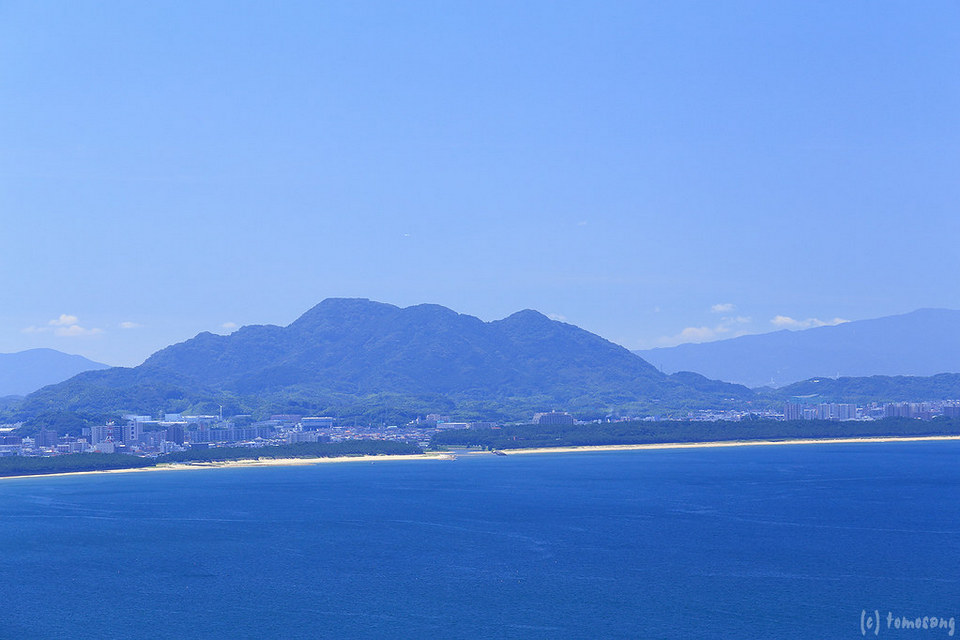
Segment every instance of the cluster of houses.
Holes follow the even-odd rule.
[[[234,416],[228,421],[217,415],[192,415],[167,412],[161,419],[146,415],[125,414],[122,421],[85,427],[79,435],[60,435],[54,430],[42,429],[32,436],[19,436],[14,433],[16,424],[0,428],[0,456],[21,455],[35,456],[77,453],[127,453],[136,455],[151,456],[191,449],[227,446],[258,447],[306,442],[334,442],[353,439],[371,439],[405,441],[425,446],[437,430],[489,427],[496,426],[493,422],[452,422],[449,417],[433,414],[414,421],[401,428],[397,426],[369,426],[354,424],[342,424],[330,416],[273,415],[268,420],[255,421],[249,416]]]

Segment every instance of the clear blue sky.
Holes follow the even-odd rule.
[[[367,297],[404,306],[431,301],[490,321],[527,307],[560,317],[633,349],[843,319],[870,318],[930,306],[960,308],[960,37],[958,2],[436,2],[108,2],[0,1],[0,353],[44,345],[114,364],[136,364],[154,350],[204,331],[252,323],[286,324],[327,296]]]

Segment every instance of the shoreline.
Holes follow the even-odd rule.
[[[668,449],[719,448],[751,446],[805,445],[818,444],[840,444],[939,441],[960,441],[960,435],[939,435],[935,436],[876,436],[833,438],[810,438],[779,440],[743,440],[676,443],[656,443],[609,445],[596,445],[545,447],[516,449],[497,449],[498,454],[510,455],[544,453],[565,453],[599,451],[659,450]]]
[[[111,469],[0,476],[0,481],[27,478],[52,477],[85,475],[169,471],[284,466],[304,466],[333,463],[419,460],[453,460],[456,456],[443,452],[418,454],[340,456],[334,457],[300,458],[262,458],[190,463],[162,463],[154,466]]]
[[[687,449],[830,444],[954,441],[960,441],[960,435],[937,435],[933,436],[877,436],[834,438],[808,438],[777,440],[747,440],[629,444],[544,447],[509,449],[500,449],[493,451],[457,451],[465,455],[503,455],[507,456],[533,454]],[[27,478],[171,471],[286,466],[305,466],[321,464],[358,462],[421,461],[431,460],[448,461],[457,459],[457,453],[440,451],[419,454],[346,456],[307,458],[264,458],[188,463],[163,463],[153,466],[112,469],[0,476],[0,481]]]

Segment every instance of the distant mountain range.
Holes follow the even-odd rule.
[[[610,411],[656,412],[701,407],[723,407],[748,401],[754,394],[745,387],[709,380],[697,374],[664,375],[637,355],[598,336],[527,309],[490,323],[433,304],[403,308],[362,299],[327,299],[287,326],[246,326],[228,336],[205,333],[155,353],[140,366],[88,372],[32,394],[21,404],[20,415],[29,417],[52,411],[103,413],[125,410],[155,413],[160,410],[217,411],[222,404],[225,412],[331,414],[372,421],[408,419],[431,412],[479,418],[529,419],[534,411],[564,409],[599,417]]]
[[[63,353],[52,349],[39,348],[13,353],[0,353],[0,396],[26,395],[47,385],[62,382],[81,372],[108,368],[108,365],[92,361],[82,356]]]
[[[942,373],[960,372],[960,311],[941,309],[922,309],[910,313],[799,331],[785,330],[712,342],[638,351],[634,352],[665,372],[695,371],[707,377],[742,384],[750,387],[771,386],[778,387],[820,376],[930,376]]]
[[[910,401],[960,399],[960,373],[943,373],[926,377],[904,376],[881,376],[826,378],[813,378],[775,389],[760,389],[758,400],[764,398],[779,402],[794,402],[809,403],[832,402],[863,404],[871,402],[897,402]]]
[[[403,308],[362,299],[327,299],[287,326],[246,326],[228,336],[205,333],[157,352],[136,368],[112,368],[47,350],[36,350],[69,358],[80,368],[101,367],[35,391],[22,400],[3,398],[0,421],[26,420],[28,424],[75,425],[77,420],[101,420],[125,411],[154,414],[165,411],[223,413],[330,415],[364,424],[403,421],[435,412],[465,419],[524,420],[537,411],[568,410],[585,419],[610,415],[684,415],[689,409],[774,408],[789,400],[853,402],[960,398],[960,373],[921,377],[925,373],[960,369],[960,311],[933,310],[798,332],[783,332],[647,352],[655,363],[679,372],[667,375],[636,354],[584,330],[527,309],[491,323],[432,304]],[[805,375],[807,379],[779,388],[752,389],[711,378],[741,379],[755,385],[766,382],[784,383]],[[868,374],[887,371],[921,374],[910,377],[871,376],[827,377],[834,371]],[[45,380],[17,387],[24,390]]]

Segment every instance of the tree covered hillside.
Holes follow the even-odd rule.
[[[751,400],[754,393],[742,386],[715,382],[693,374],[664,375],[637,355],[598,336],[527,309],[496,322],[486,322],[433,304],[403,308],[361,299],[327,299],[287,326],[248,326],[226,336],[202,333],[190,340],[160,350],[137,368],[88,372],[28,396],[14,411],[28,419],[54,410],[99,414],[124,410],[154,413],[161,410],[215,411],[222,404],[226,413],[301,412],[397,420],[431,412],[508,419],[528,418],[531,412],[562,408],[593,417],[616,411],[659,413],[699,407],[729,406]]]

